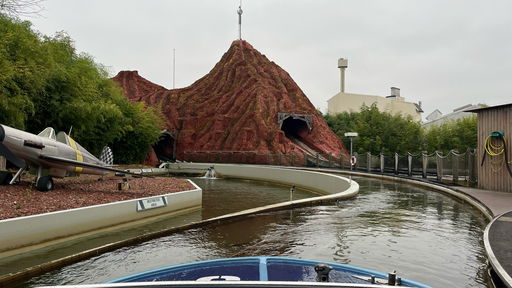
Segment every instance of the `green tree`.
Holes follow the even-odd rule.
[[[346,143],[350,143],[350,139],[344,137],[344,133],[353,131],[359,133],[359,136],[354,139],[354,151],[361,153],[371,152],[373,154],[377,154],[381,152],[388,155],[396,152],[403,155],[407,152],[418,153],[425,150],[430,153],[437,151],[441,151],[445,154],[454,149],[460,152],[464,152],[469,148],[475,148],[477,144],[477,117],[475,116],[456,120],[426,129],[422,128],[418,122],[414,122],[411,118],[398,115],[394,115],[384,112],[380,112],[376,106],[363,106],[359,112],[345,112],[335,115],[323,115],[330,128]]]
[[[32,31],[30,22],[16,22],[5,16],[0,13],[0,65],[1,69],[0,78],[0,122],[17,128],[24,129],[26,120],[34,113],[34,106],[31,96],[37,93],[42,89],[48,70],[45,64],[48,58],[47,54],[42,47],[38,34]]]
[[[123,95],[122,91],[108,76],[106,70],[99,64],[95,63],[92,57],[84,53],[78,54],[75,49],[72,40],[67,34],[60,32],[53,37],[43,36],[33,31],[29,22],[22,22],[0,15],[0,66],[3,70],[0,74],[0,123],[37,133],[49,126],[62,131],[68,131],[72,128],[72,137],[93,154],[98,154],[104,145],[113,145],[116,162],[127,163],[139,162],[147,154],[149,147],[158,140],[163,122],[155,109],[145,108],[143,104],[130,103]]]
[[[362,105],[360,112],[345,112],[334,115],[325,115],[324,118],[330,127],[346,144],[351,140],[344,136],[344,132],[358,132],[359,136],[354,139],[354,151],[361,153],[369,152],[375,154],[383,153],[388,155],[396,152],[402,154],[408,152],[417,153],[422,150],[422,145],[423,133],[420,123],[413,121],[411,117],[404,117],[401,115],[392,115],[386,112],[380,112],[374,103],[370,106]]]
[[[425,130],[425,144],[426,150],[430,153],[437,151],[441,151],[446,154],[450,150],[454,149],[460,152],[465,152],[468,148],[472,149],[477,147],[477,115],[472,115],[474,116],[459,119],[445,123],[439,126],[434,126]]]
[[[125,135],[112,143],[112,149],[118,153],[115,156],[119,163],[140,163],[147,155],[149,148],[158,141],[161,134],[160,130],[154,128],[163,126],[163,122],[160,107],[153,108],[149,107],[144,107],[144,103],[137,103],[134,105],[125,101],[125,97],[122,98],[119,104],[121,108],[128,117],[129,121],[125,127]]]

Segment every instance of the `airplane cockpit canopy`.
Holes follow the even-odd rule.
[[[84,148],[78,143],[74,141],[71,137],[67,135],[64,131],[61,131],[57,134],[56,139],[57,141],[65,144],[72,147],[73,148],[79,150],[84,156],[87,155],[89,159],[93,159],[97,158]]]
[[[46,128],[37,135],[39,136],[56,140],[56,136],[55,131],[52,127],[48,127]]]
[[[62,131],[60,131],[57,135],[56,140],[59,142],[63,143],[67,145],[69,145],[69,143],[68,138],[66,133]]]

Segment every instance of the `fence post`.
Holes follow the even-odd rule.
[[[476,150],[473,150],[468,148],[467,152],[466,152],[468,156],[467,158],[468,164],[467,162],[468,167],[469,181],[470,185],[476,183],[477,181],[477,177],[476,173],[477,169],[475,169],[477,163],[476,162]]]
[[[303,152],[304,160],[304,166],[307,167],[308,165],[308,157],[307,159],[308,156],[306,152]]]
[[[296,156],[294,152],[293,151],[290,155],[290,164],[291,166],[295,166],[295,158]]]
[[[319,166],[319,153],[317,152],[315,156],[316,160],[315,158],[316,164],[317,169]]]
[[[365,153],[367,154],[367,162],[366,160],[367,164],[366,162],[367,166],[367,172],[371,172],[371,153],[369,152]]]
[[[452,171],[453,183],[457,183],[458,182],[459,170],[459,162],[458,164],[459,157],[456,152],[452,150],[451,152],[450,150],[450,155],[452,158]]]
[[[343,169],[344,168],[343,159],[343,153],[340,153],[339,157],[340,159],[340,169]]]
[[[399,157],[398,153],[395,152],[395,161],[394,165],[395,163],[394,168],[395,168],[394,171],[395,175],[396,175],[400,174],[398,172],[398,167]]]
[[[440,153],[436,151],[435,153],[436,157],[436,169],[437,179],[438,181],[442,181],[443,177],[443,160],[439,154],[441,154]]]
[[[412,160],[413,158],[411,153],[409,152],[407,153],[408,161],[408,176],[412,177]]]
[[[330,151],[328,154],[328,167],[331,168],[332,166],[332,155]]]
[[[424,150],[422,153],[422,178],[427,178],[427,173],[428,159],[428,155]]]
[[[384,173],[385,166],[385,162],[384,155],[381,151],[380,156],[380,172],[383,173]]]

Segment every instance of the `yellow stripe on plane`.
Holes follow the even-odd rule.
[[[83,156],[82,152],[78,150],[76,143],[72,138],[68,136],[68,140],[71,147],[75,150],[76,154],[76,160],[80,162],[83,162]],[[80,173],[84,170],[83,169],[82,167],[75,167],[75,173]]]

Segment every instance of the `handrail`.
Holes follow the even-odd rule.
[[[357,152],[353,153],[357,161],[351,168],[351,155],[344,153],[335,154],[329,153],[317,153],[313,155],[307,152],[299,153],[264,153],[249,151],[220,151],[184,152],[186,162],[230,163],[259,164],[280,166],[332,168],[358,170],[367,172],[403,174],[411,178],[420,174],[424,178],[434,177],[439,181],[459,182],[463,181],[473,184],[477,181],[476,149],[468,149],[462,153],[452,150],[445,154],[440,151],[435,151],[429,154],[425,151],[413,153],[409,152],[402,154],[395,153],[391,154],[386,153],[372,154],[368,152],[359,154]]]

